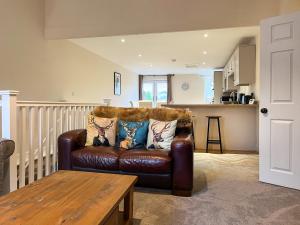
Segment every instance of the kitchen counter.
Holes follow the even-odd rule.
[[[194,132],[196,148],[197,149],[201,150],[206,148],[207,124],[207,116],[221,116],[221,132],[223,144],[223,149],[228,150],[258,151],[258,105],[256,104],[217,104],[167,104],[163,107],[176,108],[186,108],[192,111],[194,126]],[[210,129],[211,133],[210,139],[217,139],[218,137],[217,126],[216,121],[212,121]],[[209,145],[209,148],[214,150],[219,149],[219,145]]]

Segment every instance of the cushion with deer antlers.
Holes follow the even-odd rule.
[[[120,120],[118,122],[118,139],[119,145],[121,148],[130,149],[138,149],[145,148],[147,137],[149,121],[135,122],[131,122]]]
[[[147,143],[147,148],[150,149],[159,149],[170,150],[171,148],[171,144],[174,138],[177,124],[177,120],[169,121],[160,121],[152,119],[150,119],[148,134]]]
[[[92,146],[90,145],[97,146],[115,146],[117,118],[107,118],[97,117],[93,115],[88,115],[87,135],[86,146]]]

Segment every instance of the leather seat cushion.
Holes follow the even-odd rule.
[[[120,154],[119,163],[119,167],[121,171],[131,172],[150,173],[170,173],[171,171],[171,163],[172,161],[167,152],[159,150],[129,150],[127,151],[121,153],[123,154]]]
[[[105,170],[119,170],[119,153],[113,147],[109,147],[97,146],[98,147],[91,146],[87,146],[83,148],[72,152],[71,154],[72,160],[72,164],[77,167],[88,168],[98,169]]]

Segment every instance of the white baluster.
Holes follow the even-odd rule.
[[[43,107],[39,107],[38,112],[38,160],[37,177],[39,179],[41,179],[43,174]]]
[[[80,121],[80,128],[83,129],[84,127],[84,107],[83,106],[79,107],[81,108],[80,113],[80,119],[79,117]]]
[[[29,112],[29,123],[30,137],[30,141],[29,158],[29,165],[28,169],[29,173],[29,184],[33,182],[34,181],[35,159],[34,152],[35,148],[34,143],[34,139],[36,138],[35,131],[35,109],[34,107],[30,107]]]
[[[65,109],[65,118],[66,116],[65,121],[66,123],[65,130],[66,131],[70,130],[69,129],[69,110],[67,106]]]
[[[53,137],[52,135],[53,139],[53,153],[52,158],[53,156],[52,161],[52,172],[55,172],[57,167],[56,165],[57,151],[57,136],[58,138],[57,131],[57,109],[58,108],[54,107],[53,114]]]
[[[78,121],[79,107],[74,106],[74,129],[78,129]]]
[[[75,129],[81,129],[82,128],[81,123],[81,108],[82,110],[81,106],[78,106],[77,109],[77,119],[76,117],[77,124],[77,128]]]
[[[60,109],[60,133],[61,135],[64,131],[64,125],[63,121],[64,113],[64,109],[62,106]]]
[[[28,115],[26,107],[21,107],[21,116],[20,118],[21,122],[20,124],[22,129],[21,132],[20,140],[21,146],[19,149],[20,156],[19,161],[19,188],[25,186],[26,167],[25,162],[26,164],[26,154],[29,150],[28,145],[28,128],[27,123],[28,125],[28,119],[27,115]]]
[[[21,111],[20,107],[16,107],[16,112],[17,118],[16,122],[17,126],[17,138],[18,140],[15,145],[15,150],[17,161],[16,165],[15,165],[17,169],[17,189],[19,188],[20,184],[20,155],[22,151],[21,147],[22,141],[22,124]]]
[[[69,111],[68,109],[69,113],[69,117],[68,115],[69,123],[69,125],[68,130],[72,130],[73,125],[72,116],[73,111],[72,110],[72,106],[69,106]]]
[[[47,177],[50,173],[50,140],[51,142],[50,135],[51,126],[50,123],[51,107],[47,107],[46,110],[46,147],[45,168],[45,174]]]
[[[70,106],[70,112],[71,110],[70,117],[70,122],[71,120],[70,125],[71,123],[70,130],[76,129],[75,128],[75,107],[74,106]]]
[[[83,106],[82,115],[82,126],[85,127],[86,127],[86,108],[87,107]]]

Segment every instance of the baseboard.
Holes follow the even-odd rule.
[[[258,154],[258,151],[256,150],[223,150],[223,154]],[[213,149],[215,150],[209,150],[208,153],[217,154],[221,154],[219,150]],[[195,152],[200,153],[206,153],[206,150],[204,149],[196,149]]]

